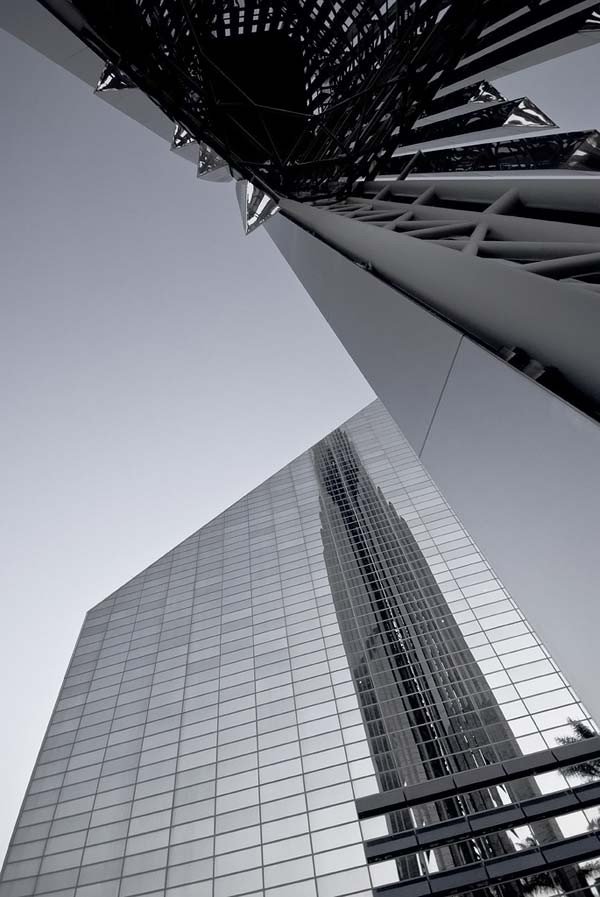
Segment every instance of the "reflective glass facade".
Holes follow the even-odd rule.
[[[371,794],[474,771],[596,732],[584,709],[379,402],[375,402],[88,612],[40,753],[2,873],[0,896],[129,897],[148,894],[175,897],[370,897],[373,889],[416,878],[427,882],[444,870],[540,848],[563,837],[595,830],[598,808],[591,806],[480,836],[474,834],[367,866],[363,841],[485,812],[510,804],[520,805],[594,781],[597,763],[534,775],[525,765],[519,780],[359,821],[355,800]],[[559,864],[533,878],[517,878],[476,893],[507,895],[576,892],[596,895],[594,862]]]

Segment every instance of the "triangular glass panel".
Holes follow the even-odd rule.
[[[249,234],[259,227],[279,210],[277,203],[263,191],[256,187],[249,180],[241,180],[236,182],[236,193],[241,214],[245,233]]]
[[[107,91],[129,89],[136,86],[127,75],[126,75],[110,62],[105,67],[102,73],[95,89],[95,93],[99,93]]]
[[[472,86],[472,92],[468,98],[468,102],[479,103],[485,103],[505,100],[505,98],[497,89],[494,85],[487,81],[480,81],[473,85]]]
[[[176,122],[171,144],[171,149],[176,150],[181,149],[195,142],[193,135],[183,126],[177,123]]]
[[[515,103],[504,123],[505,126],[523,126],[545,128],[550,128],[557,127],[556,123],[533,103],[528,97],[524,97]]]
[[[197,177],[214,181],[226,181],[231,179],[227,162],[219,155],[207,144],[203,142],[199,142],[199,148],[197,168]]]

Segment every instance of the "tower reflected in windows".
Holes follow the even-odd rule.
[[[321,489],[321,514],[324,555],[345,649],[357,692],[379,787],[383,792],[523,756],[517,739],[474,657],[411,530],[366,471],[348,433],[339,428],[312,450]],[[532,776],[501,789],[496,786],[388,815],[391,834],[502,806],[509,801],[526,801],[541,795]],[[438,847],[427,856],[415,854],[397,860],[400,878],[412,878],[428,871],[438,871],[513,852],[518,848],[505,831]],[[543,820],[532,824],[532,842],[542,844],[559,840],[563,834],[555,820]],[[587,886],[577,869],[562,869],[558,878],[566,891]],[[503,885],[503,895],[525,893],[517,884]]]

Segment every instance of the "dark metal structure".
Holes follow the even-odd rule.
[[[440,149],[431,149],[421,152],[411,169],[414,173],[475,172],[554,170],[564,169],[574,171],[600,172],[600,134],[595,130],[532,135],[520,138],[445,147]],[[399,175],[406,164],[408,155],[398,154],[386,163],[382,173]]]
[[[434,134],[437,138],[488,129],[506,121],[511,111],[491,86],[482,84],[481,75],[579,32],[600,27],[597,3],[568,0],[523,3],[518,0],[388,0],[105,0],[41,0],[44,5],[126,78],[123,84],[113,71],[113,87],[135,84],[196,141],[207,144],[239,174],[274,196],[302,199],[349,193],[356,181],[388,170],[396,150]],[[457,104],[462,112],[419,127],[419,120]],[[518,124],[544,128],[552,124],[540,113],[522,116]]]
[[[600,137],[597,130],[565,132],[527,97],[507,100],[488,79],[600,38],[599,0],[502,0],[284,0],[39,0],[107,64],[96,88],[100,92],[141,90],[173,123],[172,148],[187,157],[197,152],[199,176],[211,180],[238,179],[237,194],[247,234],[278,211],[431,309],[504,358],[518,346],[529,360],[520,367],[577,407],[598,417],[600,374],[594,361],[586,365],[588,339],[577,345],[577,363],[551,333],[542,332],[533,313],[522,323],[502,310],[499,322],[489,288],[484,291],[492,320],[482,321],[477,260],[504,261],[504,270],[495,264],[488,272],[506,288],[512,277],[507,265],[530,276],[517,286],[532,312],[533,273],[589,295],[600,290],[600,201],[578,177],[600,172]],[[383,238],[388,231],[461,254],[453,284],[464,278],[459,303],[449,303],[447,285],[425,289],[425,270],[438,269],[439,255],[423,259],[415,280],[406,275],[411,263]],[[574,307],[586,300],[564,294],[564,305],[575,327],[589,333],[589,321],[579,318]],[[532,172],[566,173],[562,184],[526,176]],[[351,234],[342,217],[367,225]],[[474,305],[465,315],[465,297]]]

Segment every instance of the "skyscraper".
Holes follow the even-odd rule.
[[[0,897],[132,897],[137,894],[176,897],[336,897],[473,891],[482,894],[589,893],[596,873],[590,861],[600,850],[594,822],[600,797],[594,778],[600,754],[600,740],[588,715],[380,403],[376,401],[88,612],[27,791],[0,881]]]

